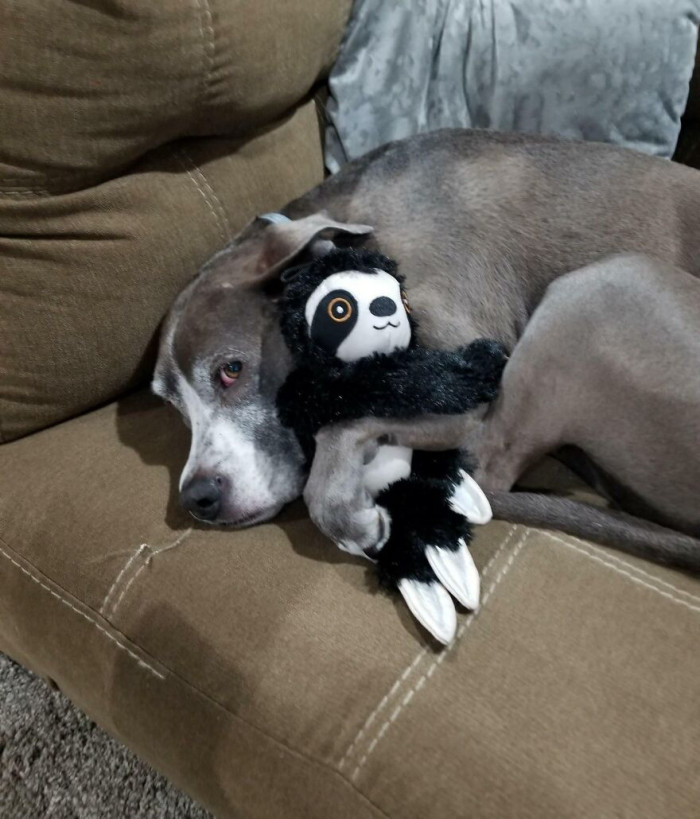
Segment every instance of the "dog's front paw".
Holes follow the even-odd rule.
[[[352,554],[365,557],[374,562],[389,538],[391,530],[391,520],[388,511],[382,507],[375,506],[352,513],[343,538],[335,541],[339,548]]]
[[[304,495],[311,519],[318,528],[341,549],[351,554],[366,557],[372,561],[388,539],[391,528],[391,521],[388,512],[382,507],[375,505],[368,494],[355,502],[347,498],[330,499],[327,495],[319,495],[317,491],[307,486]]]

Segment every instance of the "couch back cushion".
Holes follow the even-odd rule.
[[[226,0],[189,0],[185,2],[144,3],[140,0],[56,3],[52,0],[8,0],[0,14],[3,59],[1,66],[0,121],[4,122],[0,144],[0,189],[10,193],[71,191],[114,175],[152,149],[181,136],[242,136],[280,117],[304,96],[329,66],[341,34],[348,3],[318,0],[284,3],[273,0],[258,0],[254,3],[233,3]]]
[[[0,440],[9,440],[80,413],[145,382],[151,370],[158,324],[175,295],[206,259],[223,246],[257,212],[279,207],[323,179],[323,164],[315,106],[307,100],[314,83],[325,73],[340,39],[350,1],[318,0],[284,3],[267,0],[246,4],[209,0],[149,4],[135,0],[71,3],[9,1],[0,12],[3,58],[0,64],[0,327]]]

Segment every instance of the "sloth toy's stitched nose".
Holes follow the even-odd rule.
[[[380,317],[385,317],[393,315],[397,309],[396,303],[391,298],[382,296],[374,299],[370,304],[369,309],[373,316]]]

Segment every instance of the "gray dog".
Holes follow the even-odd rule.
[[[366,447],[380,436],[415,449],[467,446],[480,460],[478,479],[490,491],[495,514],[510,520],[557,528],[687,568],[700,568],[700,508],[695,495],[700,473],[698,442],[700,383],[696,374],[700,340],[700,172],[619,148],[545,138],[457,130],[436,132],[385,146],[358,160],[283,210],[289,221],[270,224],[256,219],[182,291],[165,322],[153,390],[176,405],[192,428],[192,447],[180,483],[182,501],[195,517],[211,523],[245,526],[271,517],[305,488],[301,454],[293,436],[277,422],[274,395],[291,367],[277,324],[275,298],[283,269],[338,244],[363,243],[399,260],[425,345],[450,349],[481,336],[500,338],[513,352],[505,371],[502,394],[492,408],[460,417],[430,417],[411,422],[367,420],[325,428],[317,437],[317,454],[303,494],[313,519],[330,538],[370,549],[383,538],[385,522],[359,480]],[[507,491],[531,460],[564,446],[563,454],[626,511],[647,521],[563,500]]]

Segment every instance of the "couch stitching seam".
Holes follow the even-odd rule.
[[[611,561],[615,562],[640,575],[660,585],[670,589],[678,594],[685,596],[697,603],[700,604],[700,598],[692,593],[677,587],[614,555],[609,554],[605,551],[591,544],[571,536],[565,542],[570,545],[578,544],[580,546],[584,546],[591,551],[595,552]],[[553,537],[558,540],[564,540],[551,532],[545,532],[549,537]]]
[[[361,740],[378,715],[389,702],[391,698],[427,653],[427,649],[423,648],[395,681],[392,686],[366,720],[345,752],[339,763],[338,768],[342,770],[356,746]],[[517,528],[514,524],[504,537],[501,543],[487,563],[481,573],[482,577],[487,575],[491,567],[510,541]]]
[[[447,656],[457,645],[463,636],[482,611],[498,585],[509,571],[524,545],[532,530],[526,529],[514,548],[509,559],[501,569],[499,573],[484,596],[479,611],[470,613],[458,631],[455,640],[441,652],[424,674],[406,694],[401,702],[382,726],[370,744],[365,754],[360,760],[351,777],[352,782],[356,780],[362,768],[378,744],[385,735],[401,713],[417,693],[431,677]]]
[[[0,177],[0,194],[19,195],[61,195],[80,192],[83,187],[65,186],[67,182],[71,182],[84,187],[86,183],[98,184],[105,180],[104,175],[97,170],[91,169],[76,169],[70,172],[60,173],[47,173],[35,174],[25,177],[12,177],[4,176]],[[58,190],[49,190],[49,186],[56,186]],[[39,184],[26,184],[36,180]]]
[[[423,648],[395,681],[392,686],[369,716],[358,732],[343,756],[338,765],[338,769],[342,770],[347,760],[350,756],[355,748],[356,744],[361,741],[365,733],[371,726],[376,716],[380,713],[391,698],[401,685],[427,653],[427,649]]]
[[[56,180],[68,180],[76,178],[89,178],[95,174],[94,170],[86,169],[75,169],[71,171],[61,172],[29,172],[35,177],[39,177],[48,182]],[[8,176],[4,175],[0,177],[0,186],[6,182],[13,183],[22,183],[28,180],[28,176]]]
[[[289,752],[311,763],[326,769],[332,774],[340,777],[346,784],[379,813],[384,817],[389,818],[387,814],[353,783],[346,777],[340,774],[328,763],[320,759],[315,758],[293,747],[240,716],[219,702],[209,694],[187,680],[167,666],[165,666],[169,676],[174,678],[227,714],[234,720],[239,721]],[[75,607],[42,582],[9,555],[1,546],[0,553],[25,574],[70,608],[91,622],[121,649],[126,652],[136,660],[138,664],[148,669],[159,679],[165,679],[166,675],[151,666],[86,614]]]
[[[692,611],[700,613],[700,606],[695,606],[651,584],[616,566],[612,563],[596,555],[590,553],[574,544],[556,536],[549,532],[542,532],[546,537],[567,547],[583,555],[589,559],[602,564],[616,572],[630,579],[631,581],[651,590],[657,594],[671,600],[677,604],[685,607]]]
[[[181,149],[190,160],[194,171],[205,185],[218,209],[221,220],[226,232],[225,239],[227,242],[230,237],[232,232],[224,206],[220,198],[202,170],[187,152],[185,149]]]
[[[226,243],[229,237],[226,230],[226,222],[222,220],[221,216],[216,210],[211,199],[198,180],[193,171],[199,172],[199,175],[206,181],[206,179],[189,155],[181,148],[176,155],[183,168],[187,174],[190,180],[195,186],[205,202],[217,226],[221,239]],[[211,186],[207,183],[207,187],[211,190],[220,208],[221,204]],[[188,166],[187,160],[192,166]]]
[[[193,5],[197,20],[199,40],[201,47],[201,59],[199,83],[199,92],[198,90],[199,99],[195,99],[194,103],[195,107],[200,104],[204,96],[206,88],[207,76],[207,53],[206,38],[203,21],[203,15],[202,0],[194,0]]]
[[[424,647],[416,655],[412,663],[406,667],[388,691],[382,698],[377,706],[367,718],[353,740],[348,747],[338,765],[338,770],[342,770],[355,748],[372,724],[380,712],[384,710],[389,701],[413,671],[418,664],[429,651]],[[486,576],[498,557],[508,544],[515,533],[517,526],[512,526],[481,572],[482,577]]]
[[[277,745],[285,749],[293,755],[326,769],[332,774],[337,776],[380,814],[388,819],[388,815],[354,784],[346,777],[341,774],[330,764],[321,759],[316,758],[290,745],[240,716],[218,701],[208,693],[204,691],[168,667],[164,666],[169,676],[177,680],[185,686],[213,704],[216,708],[220,709],[234,720],[239,721]],[[151,666],[119,641],[111,634],[86,614],[75,607],[42,582],[15,560],[0,546],[0,553],[25,574],[70,608],[91,622],[121,649],[125,651],[136,660],[138,664],[148,669],[159,679],[165,679],[166,675]],[[162,551],[173,547],[164,547]]]
[[[144,561],[139,566],[122,590],[119,596],[112,606],[111,610],[105,617],[112,622],[123,599],[133,584],[140,574],[151,562],[156,555],[174,548],[180,545],[194,530],[190,528],[183,533],[172,543],[156,549],[150,549],[150,552]],[[147,544],[143,544],[148,548]]]
[[[92,624],[120,649],[125,652],[136,661],[138,665],[146,669],[160,680],[164,680],[166,675],[158,670],[140,657],[125,645],[115,636],[84,611],[82,611],[53,589],[44,583],[31,572],[14,559],[10,554],[0,547],[0,552],[7,560],[41,587],[69,608]]]
[[[147,543],[142,543],[139,547],[130,557],[118,574],[108,591],[99,610],[101,615],[104,615],[106,608],[120,581],[133,562],[140,554],[144,549],[149,548]]]
[[[197,11],[200,37],[203,49],[203,56],[202,75],[200,83],[200,105],[205,105],[211,74],[213,69],[215,52],[215,34],[213,26],[213,18],[208,0],[195,0]]]
[[[0,196],[21,197],[29,197],[50,196],[51,194],[48,190],[40,188],[12,189],[8,189],[0,188]]]
[[[234,720],[239,722],[273,742],[293,755],[301,758],[328,771],[332,775],[337,777],[369,804],[373,808],[386,819],[392,818],[354,783],[346,776],[341,773],[329,762],[313,756],[307,752],[294,747],[284,740],[275,736],[266,730],[231,710],[206,691],[202,689],[169,667],[165,666],[169,673],[169,677],[173,678],[218,708]]]
[[[389,816],[353,783],[349,779],[338,772],[330,763],[312,756],[299,749],[295,748],[279,738],[250,722],[221,703],[210,694],[200,688],[164,664],[168,678],[173,678],[229,716],[232,720],[240,722],[290,753],[326,770],[334,776],[338,777],[382,816],[389,819]],[[78,610],[35,577],[26,569],[18,563],[0,546],[0,551],[12,564],[16,566],[24,573],[28,575],[43,588],[47,590],[83,617],[90,618]],[[148,668],[160,679],[165,679],[166,675],[153,668],[123,645],[117,641],[115,637],[97,624],[99,628],[105,632],[107,636],[136,659],[138,663]],[[173,548],[175,544],[164,547],[160,551]],[[1,537],[0,542],[11,548]]]

